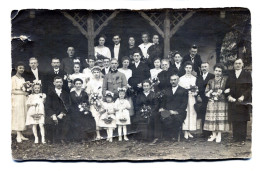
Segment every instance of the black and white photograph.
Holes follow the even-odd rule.
[[[12,10],[10,14],[11,28],[11,119],[11,128],[3,131],[10,131],[12,158],[16,161],[40,160],[57,161],[121,161],[204,160],[248,159],[252,157],[252,100],[252,70],[251,11],[245,7],[207,8],[175,8],[169,5],[169,8],[139,9],[71,9],[30,9]]]

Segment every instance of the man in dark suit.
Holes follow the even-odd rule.
[[[68,47],[67,51],[68,57],[62,59],[61,64],[61,69],[68,74],[72,74],[74,72],[73,67],[74,69],[74,62],[76,62],[81,63],[81,59],[79,57],[75,57],[75,51],[74,47]]]
[[[104,76],[108,74],[111,70],[110,65],[111,62],[109,58],[105,58],[103,61],[103,69],[101,71]]]
[[[174,71],[171,67],[170,69],[170,64],[168,60],[167,59],[163,59],[161,62],[162,70],[164,71],[162,71],[158,74],[158,78],[160,82],[158,85],[158,87],[159,91],[160,91],[170,88],[172,86],[169,81],[171,76],[174,74]]]
[[[145,79],[149,79],[150,77],[150,70],[148,66],[144,63],[140,61],[141,57],[141,51],[135,51],[133,55],[134,60],[134,64],[131,64],[129,68],[132,70],[132,77],[130,77],[128,81],[130,86],[134,88],[136,91],[140,92],[141,84]]]
[[[64,76],[67,74],[62,70],[60,68],[60,64],[61,66],[60,59],[56,58],[52,58],[52,60],[51,64],[52,68],[51,71],[46,74],[44,78],[43,90],[47,93],[55,88],[54,84],[53,86],[53,81],[56,76],[58,76],[64,79]],[[63,87],[62,85],[63,90],[64,90],[68,92],[69,92],[68,81],[65,79],[63,82]]]
[[[204,61],[201,65],[202,75],[198,76],[197,80],[196,81],[196,85],[197,85],[199,90],[197,98],[198,103],[197,104],[197,108],[198,106],[196,113],[197,111],[198,116],[196,117],[199,119],[201,119],[202,123],[202,129],[205,121],[206,110],[207,108],[208,99],[205,95],[205,91],[207,84],[209,80],[214,78],[215,77],[214,74],[209,73],[209,63],[205,62]],[[203,136],[207,139],[210,134],[211,133],[207,131],[203,131]]]
[[[153,45],[148,48],[147,53],[148,54],[147,65],[148,65],[150,69],[154,68],[154,60],[157,58],[163,59],[163,47],[160,43],[159,45],[159,35],[153,35],[152,42],[153,40]]]
[[[159,112],[165,112],[165,111],[169,112],[169,116],[165,118],[162,118],[163,136],[166,138],[170,138],[175,140],[178,138],[178,134],[181,130],[181,127],[186,117],[186,111],[188,100],[188,92],[183,88],[179,86],[178,87],[179,80],[179,76],[177,75],[172,75],[169,82],[171,83],[172,87],[166,90],[166,92],[161,103],[160,102]]]
[[[233,122],[232,123],[233,129],[233,139],[235,142],[239,142],[243,144],[245,143],[247,134],[247,121],[250,121],[250,110],[249,112],[251,100],[252,81],[251,74],[242,69],[244,64],[242,60],[243,59],[236,59],[234,63],[234,70],[230,72],[229,76],[227,80],[226,88],[229,89],[228,100],[229,101],[228,106],[228,114],[229,121]]]
[[[183,58],[179,52],[175,52],[173,55],[173,56],[170,62],[171,64],[172,70],[173,68],[174,73],[178,73],[176,74],[180,77],[184,75],[185,75],[186,72],[184,67]]]
[[[44,74],[40,72],[39,71],[38,66],[39,64],[37,58],[33,57],[32,56],[29,60],[29,64],[30,68],[28,71],[25,71],[23,77],[24,75],[25,81],[28,81],[33,82],[33,80],[42,80],[44,76]]]
[[[199,54],[197,54],[198,50],[198,47],[195,45],[193,45],[190,50],[190,54],[185,55],[183,59],[183,63],[185,63],[187,61],[191,61],[193,64],[194,71],[193,74],[194,76],[198,76],[202,73],[200,73],[200,69],[202,62],[201,58]]]
[[[121,39],[119,35],[114,35],[112,41],[113,39],[114,45],[110,47],[111,54],[112,58],[116,58],[118,60],[119,66],[120,68],[122,65],[122,57],[125,56],[125,50],[121,43],[120,44],[121,40]]]
[[[46,102],[45,106],[46,114],[45,118],[46,132],[46,139],[53,143],[57,142],[61,142],[63,143],[66,139],[67,134],[69,127],[68,120],[69,122],[69,95],[66,91],[62,90],[63,80],[61,77],[55,76],[53,85],[54,83],[55,88],[47,94]]]

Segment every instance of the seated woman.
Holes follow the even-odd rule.
[[[216,138],[216,142],[219,143],[221,142],[221,133],[229,131],[228,116],[228,106],[227,101],[224,94],[225,93],[225,89],[227,78],[223,77],[222,73],[224,69],[223,65],[219,64],[214,65],[214,70],[215,78],[210,80],[209,81],[206,88],[205,93],[208,98],[209,96],[209,101],[208,101],[206,113],[204,126],[204,130],[211,131],[212,131],[212,136],[207,140],[210,141],[214,141]]]
[[[188,97],[187,114],[186,118],[184,121],[183,128],[182,128],[184,132],[184,138],[187,139],[190,137],[191,138],[193,138],[193,135],[191,135],[190,131],[196,131],[197,129],[197,114],[194,108],[195,101],[195,97],[197,94],[191,90],[192,86],[195,86],[196,82],[196,77],[192,75],[192,71],[193,67],[192,63],[189,61],[187,61],[184,65],[184,66],[186,73],[186,74],[181,77],[180,78],[179,82],[179,86],[183,87],[184,89],[188,90]]]
[[[83,81],[82,85],[82,89],[85,89],[86,87],[86,85],[89,80],[89,78],[87,77],[88,76],[82,73],[80,73],[80,64],[78,63],[74,63],[74,67],[73,70],[74,68],[74,73],[70,75],[69,74],[69,79],[73,80],[72,81],[73,83],[75,79],[78,78],[82,80]],[[75,90],[75,88],[69,85],[69,86],[71,89],[71,91]]]
[[[96,58],[96,60],[100,59],[103,60],[105,58],[109,58],[111,61],[111,53],[109,48],[105,46],[104,46],[106,38],[103,34],[102,36],[99,37],[98,46],[95,46],[94,49],[94,54]]]
[[[70,139],[77,141],[88,139],[92,140],[94,138],[92,137],[87,137],[87,135],[92,133],[95,132],[96,127],[94,118],[93,117],[89,109],[89,100],[88,96],[86,92],[82,90],[82,86],[83,82],[80,78],[76,78],[73,82],[75,89],[74,91],[70,92],[70,116],[71,122],[70,127],[71,125],[71,129]]]
[[[156,114],[157,116],[158,112],[158,104],[155,97],[155,93],[151,91],[151,82],[148,80],[144,80],[142,83],[143,90],[144,91],[137,95],[136,106],[136,112],[135,112],[133,124],[136,124],[136,131],[140,133],[138,139],[146,141],[152,141],[154,137],[154,119]]]

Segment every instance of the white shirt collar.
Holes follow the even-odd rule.
[[[237,79],[240,75],[242,71],[242,69],[238,70],[235,70],[236,77]]]
[[[146,95],[144,96],[148,96],[150,94],[150,90],[149,92],[142,92]]]
[[[120,47],[120,43],[116,45],[116,43],[114,46],[115,48],[119,48]]]
[[[178,87],[178,84],[176,87],[172,87],[172,91],[174,95]]]
[[[203,72],[203,78],[205,79],[207,77],[208,73],[209,72],[205,73],[205,75]]]
[[[135,61],[135,66],[138,67],[140,63],[140,61],[136,63]]]
[[[175,61],[175,65],[179,70],[181,63],[182,62],[176,63]]]
[[[62,89],[59,89],[55,88],[55,92],[56,92],[59,97],[62,91]]]
[[[57,69],[54,68],[54,72],[59,72],[59,68]]]

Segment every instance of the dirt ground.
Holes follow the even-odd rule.
[[[242,158],[251,158],[251,139],[248,138],[245,145],[241,145],[237,143],[231,143],[232,138],[230,132],[223,135],[221,143],[211,142],[207,142],[205,138],[201,138],[196,136],[192,139],[186,140],[183,139],[179,142],[175,142],[163,140],[159,141],[155,145],[151,145],[148,143],[141,142],[134,140],[132,136],[129,136],[130,141],[126,142],[125,141],[119,142],[116,137],[112,143],[103,140],[80,143],[72,142],[64,144],[34,144],[34,140],[33,136],[29,136],[30,140],[28,141],[24,141],[18,145],[15,140],[15,136],[12,136],[12,146],[11,144],[13,159],[18,160],[89,160],[93,161],[100,160],[102,161],[107,160],[132,160],[136,161],[143,160],[163,160],[168,159],[183,160],[190,159],[194,160],[205,159],[219,159]]]

